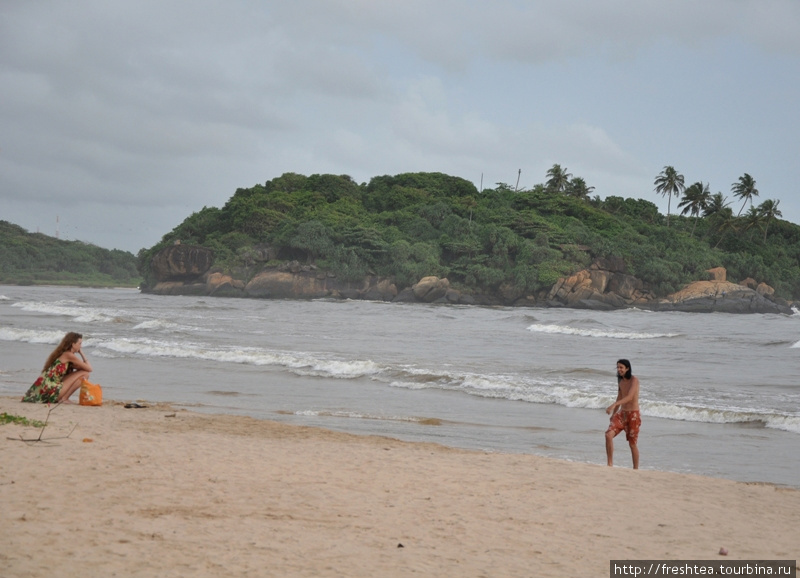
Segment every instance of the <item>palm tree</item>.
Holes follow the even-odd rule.
[[[755,188],[756,182],[749,174],[746,173],[739,178],[738,182],[733,184],[731,190],[735,197],[744,200],[743,204],[738,213],[737,217],[740,215],[744,207],[748,201],[752,204],[752,198],[759,195],[759,191]]]
[[[766,242],[767,232],[770,221],[774,219],[782,216],[782,214],[778,207],[780,200],[775,200],[769,199],[760,204],[758,208],[765,220],[764,235],[764,242]]]
[[[671,166],[665,166],[662,172],[656,178],[654,182],[656,193],[661,194],[662,196],[668,196],[667,226],[669,226],[670,208],[672,194],[678,196],[685,190],[684,181],[684,176],[680,174]]]
[[[572,176],[568,171],[566,167],[562,168],[559,164],[554,164],[547,172],[548,179],[546,183],[546,186],[549,190],[557,192],[564,192],[569,184],[570,179]]]
[[[696,182],[685,190],[684,197],[678,205],[678,207],[684,207],[680,215],[685,215],[688,213],[695,217],[691,235],[693,237],[698,218],[701,212],[707,208],[711,199],[711,195],[708,184],[704,184],[701,182]]]
[[[703,217],[711,217],[715,215],[718,215],[731,203],[727,202],[727,198],[723,196],[721,192],[719,192],[711,196],[706,206],[703,210]]]
[[[736,219],[733,215],[732,209],[725,207],[716,215],[717,226],[716,231],[721,235],[714,247],[716,249],[728,231],[736,232]]]
[[[755,227],[758,228],[763,228],[765,221],[765,217],[760,208],[751,206],[745,215],[744,220],[744,232]]]
[[[576,177],[571,179],[571,180],[567,186],[565,192],[567,195],[582,199],[588,200],[592,191],[594,191],[594,187],[588,186],[583,178],[579,177]]]

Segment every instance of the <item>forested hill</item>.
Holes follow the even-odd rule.
[[[39,233],[30,233],[16,225],[0,219],[0,284],[55,284],[81,286],[114,286],[137,287],[140,282],[136,258],[133,254],[119,250],[109,250],[79,241],[65,241]]]
[[[214,268],[246,281],[261,270],[292,259],[313,264],[344,279],[355,280],[369,274],[392,277],[400,289],[428,275],[447,277],[452,285],[466,291],[490,293],[511,288],[523,294],[542,294],[561,277],[587,267],[597,257],[622,256],[630,273],[644,281],[657,296],[668,294],[695,280],[706,278],[705,270],[719,266],[727,268],[729,280],[739,281],[749,277],[770,285],[785,299],[800,299],[800,226],[779,219],[780,213],[754,207],[742,217],[735,216],[723,195],[705,196],[701,205],[678,193],[670,199],[673,207],[682,206],[687,216],[661,214],[653,202],[615,196],[591,198],[583,179],[550,180],[529,190],[517,190],[505,184],[480,191],[468,180],[437,173],[413,173],[376,177],[360,185],[347,176],[286,174],[260,185],[237,190],[222,208],[206,207],[188,217],[156,245],[139,253],[139,267],[146,288],[153,285],[150,261],[160,249],[177,242],[206,246],[215,252]]]

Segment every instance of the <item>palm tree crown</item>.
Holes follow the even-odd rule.
[[[669,226],[670,208],[672,194],[678,196],[685,190],[684,181],[684,176],[680,174],[671,166],[665,166],[661,173],[657,176],[654,182],[656,193],[669,197],[668,198],[667,226]]]
[[[744,200],[743,204],[738,213],[736,217],[740,216],[744,208],[748,201],[752,204],[752,198],[759,195],[759,192],[756,188],[756,182],[751,175],[746,173],[740,177],[737,182],[733,184],[731,190],[735,197]]]
[[[677,207],[684,207],[680,214],[685,215],[688,213],[695,217],[691,235],[693,236],[697,222],[697,219],[701,212],[706,210],[711,200],[711,195],[708,184],[704,184],[701,182],[697,182],[686,189],[682,200]]]
[[[568,171],[566,167],[562,168],[559,164],[554,164],[547,172],[548,179],[545,184],[548,189],[557,192],[565,192],[572,176]]]
[[[766,243],[767,231],[770,223],[773,219],[781,217],[782,214],[778,207],[780,200],[776,200],[768,199],[759,205],[758,210],[765,220],[764,235],[764,240]]]
[[[579,177],[573,177],[564,191],[567,195],[582,199],[589,199],[591,193],[595,188],[591,186],[588,186],[583,178]]]
[[[726,197],[723,197],[722,193],[719,192],[711,196],[706,206],[703,210],[703,217],[709,217],[715,215],[721,214],[725,208],[727,208],[729,204]]]

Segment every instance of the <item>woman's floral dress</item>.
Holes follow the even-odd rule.
[[[61,388],[63,378],[69,367],[69,363],[64,363],[60,359],[56,359],[49,368],[45,370],[29,389],[24,396],[22,402],[43,403],[57,403]]]

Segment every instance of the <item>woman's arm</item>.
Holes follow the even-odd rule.
[[[73,369],[82,370],[89,372],[93,371],[92,367],[83,351],[79,349],[78,353],[66,352],[61,356],[62,360],[70,363]]]

